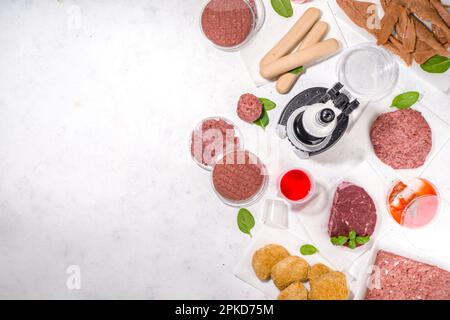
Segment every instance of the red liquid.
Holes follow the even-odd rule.
[[[303,199],[308,196],[311,190],[312,183],[310,179],[306,173],[298,169],[294,169],[286,173],[282,178],[280,184],[280,188],[283,195],[288,199],[294,201],[298,201]]]

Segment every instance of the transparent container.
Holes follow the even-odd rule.
[[[263,180],[261,185],[259,189],[253,195],[246,199],[240,200],[229,199],[225,197],[217,190],[215,185],[213,175],[214,177],[214,167],[213,167],[210,178],[211,185],[214,191],[220,200],[227,205],[234,207],[242,207],[251,205],[260,200],[263,195],[267,189],[269,180],[269,177],[267,169],[263,162],[254,154],[246,150],[239,150],[242,152],[246,152],[254,159],[256,159],[257,163],[260,167]],[[217,158],[218,160],[215,165],[222,162],[222,159],[226,159],[228,155],[233,152],[229,152],[229,153]],[[229,187],[231,188],[234,186],[230,185]]]
[[[393,89],[397,83],[399,74],[398,65],[392,54],[383,48],[372,43],[366,43],[351,47],[342,53],[337,65],[337,73],[339,81],[343,84],[345,88],[357,98],[368,101],[373,100],[378,100],[388,95]]]
[[[440,197],[439,192],[435,185],[428,180],[423,178],[413,178],[403,182],[399,180],[395,181],[389,189],[386,199],[387,210],[392,220],[399,225],[412,231],[425,228],[433,224],[438,218],[440,210]],[[396,191],[395,188],[398,187],[404,188],[405,188]],[[392,205],[397,205],[397,209]]]
[[[194,128],[189,136],[188,145],[188,150],[190,154],[193,161],[199,166],[207,171],[211,171],[216,159],[221,156],[225,152],[234,150],[234,145],[226,145],[226,149],[216,153],[214,157],[206,164],[200,161],[195,156],[192,151],[193,135],[197,132],[201,132],[203,123],[210,120],[223,121],[229,125],[233,126],[235,133],[235,137],[238,138],[238,142],[237,149],[244,149],[244,142],[242,133],[238,127],[230,120],[224,117],[218,116],[209,117],[204,119],[197,124]],[[224,139],[224,137],[221,138]]]
[[[199,21],[201,31],[207,41],[214,45],[216,48],[227,51],[237,51],[247,44],[261,28],[264,23],[265,17],[265,8],[262,0],[210,0],[205,3],[202,9]]]
[[[316,185],[315,181],[309,171],[306,170],[302,168],[293,168],[283,172],[280,176],[277,182],[277,183],[279,194],[281,194],[286,201],[292,204],[298,205],[303,204],[305,204],[311,200],[316,194]],[[281,185],[283,178],[289,173],[293,172],[295,171],[299,171],[306,175],[306,176],[309,180],[310,184],[310,189],[307,195],[301,199],[295,200],[289,198],[283,193]]]

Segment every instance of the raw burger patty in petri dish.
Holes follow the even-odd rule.
[[[206,166],[211,166],[214,162],[216,157],[224,151],[230,151],[234,149],[238,149],[240,141],[237,135],[234,125],[221,118],[215,119],[207,119],[202,122],[200,127],[194,130],[191,137],[191,153],[198,163],[200,163]]]
[[[420,112],[410,109],[406,109],[381,114],[375,121],[372,126],[370,134],[371,141],[376,155],[381,161],[395,169],[411,169],[420,167],[424,164],[427,157],[431,150],[432,144],[432,133],[429,125]]]
[[[234,47],[244,42],[251,33],[254,23],[254,17],[251,9],[247,3],[242,0],[212,0],[207,5],[202,13],[201,24],[205,36],[216,45],[224,47]]]
[[[264,177],[263,166],[259,159],[251,155],[248,151],[238,150],[228,154],[215,165],[212,174],[212,180],[215,189],[223,198],[234,201],[244,201],[249,199],[256,195],[262,189],[264,182]]]

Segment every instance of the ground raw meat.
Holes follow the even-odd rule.
[[[362,188],[354,184],[347,182],[342,182],[337,188],[334,197],[332,205],[328,227],[328,232],[330,237],[341,236],[347,236],[350,231],[354,230],[358,236],[369,236],[373,234],[377,220],[376,208],[374,202],[367,192]]]
[[[395,169],[410,169],[422,166],[431,150],[432,144],[432,135],[430,127],[420,112],[411,109],[407,109],[381,114],[374,122],[371,129],[370,136],[375,153],[381,161]]]
[[[262,104],[258,98],[252,94],[247,93],[241,96],[238,102],[237,109],[237,114],[241,120],[252,123],[260,118],[262,113],[263,108]]]
[[[244,42],[250,34],[254,26],[254,14],[249,4],[242,0],[212,0],[206,5],[201,18],[201,23],[203,31],[206,37],[215,44],[224,47],[234,47]]]
[[[369,282],[365,297],[366,300],[450,300],[450,272],[437,267],[407,258],[382,250],[377,253],[375,264],[376,267]],[[377,287],[376,275],[380,276],[378,283],[379,287]]]
[[[262,188],[265,181],[263,166],[260,160],[253,156],[248,151],[240,150],[228,154],[215,165],[212,174],[213,185],[215,189],[223,198],[234,201],[244,201],[249,199],[256,195]]]
[[[194,130],[191,137],[191,154],[198,162],[206,166],[212,165],[215,161],[215,159],[218,155],[223,154],[227,151],[231,151],[239,148],[239,142],[234,125],[222,119],[218,118],[219,119],[208,119],[203,121],[200,127]]]

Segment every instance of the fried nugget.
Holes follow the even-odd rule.
[[[300,281],[302,282],[307,281],[309,269],[309,265],[306,260],[297,256],[291,256],[282,260],[275,265],[272,269],[271,273],[273,282],[277,287],[278,289],[282,290],[289,286],[292,282]]]
[[[270,244],[261,248],[254,253],[252,260],[252,265],[256,275],[260,280],[268,280],[271,276],[271,271],[273,267],[277,263],[290,255],[288,251],[283,247],[279,245],[274,244]]]
[[[343,273],[333,271],[322,275],[310,283],[311,287],[311,290],[309,294],[309,300],[344,300],[348,299],[349,295],[349,291],[346,278]]]
[[[281,291],[278,297],[278,300],[307,300],[308,298],[308,292],[307,290],[301,282],[298,281],[291,284],[285,289]]]
[[[316,263],[318,264],[314,264],[310,269],[308,276],[309,281],[311,281],[311,282],[315,280],[321,276],[325,274],[334,271],[327,266],[321,263]]]

